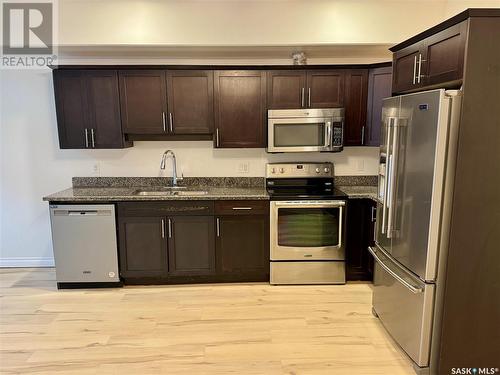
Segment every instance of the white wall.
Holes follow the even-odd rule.
[[[47,203],[40,200],[43,196],[70,186],[72,176],[158,176],[161,155],[165,149],[174,149],[177,155],[179,171],[188,176],[264,176],[265,164],[269,161],[328,161],[334,161],[337,175],[376,175],[378,148],[351,148],[339,154],[317,154],[304,156],[269,155],[262,149],[214,150],[211,142],[136,142],[133,148],[122,150],[59,150],[58,143],[53,89],[50,71],[3,71],[1,79],[1,168],[0,191],[1,196],[0,231],[0,265],[21,264],[50,264],[52,255]],[[243,174],[238,172],[239,163],[249,163],[249,174]],[[94,165],[98,166],[98,173],[94,172]]]

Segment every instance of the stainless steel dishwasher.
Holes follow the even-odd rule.
[[[57,284],[58,288],[97,287],[120,286],[118,263],[116,231],[115,209],[114,205],[61,205],[50,205],[50,213]]]

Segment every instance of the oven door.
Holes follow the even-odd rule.
[[[289,118],[268,118],[268,152],[300,152],[329,151],[333,150],[333,118],[295,117]]]
[[[323,201],[272,201],[270,213],[270,238],[271,260],[345,260],[344,244],[345,226],[345,201],[339,200]]]

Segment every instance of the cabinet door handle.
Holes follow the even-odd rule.
[[[365,143],[365,127],[363,124],[361,131],[361,145],[364,145]]]
[[[88,132],[88,129],[86,128],[84,129],[85,141],[85,147],[88,148],[89,148]]]
[[[92,148],[95,148],[95,131],[92,127],[91,129],[91,142]]]
[[[305,105],[305,89],[306,88],[302,87],[301,92],[301,107],[304,107]]]
[[[421,74],[422,62],[424,62],[426,61],[422,59],[422,54],[419,54],[418,64],[418,68],[417,83],[421,83],[421,79],[423,76]]]
[[[165,238],[165,220],[163,219],[161,219],[161,238]]]
[[[166,132],[167,132],[166,125],[166,116],[165,112],[162,112],[162,119],[163,131]]]
[[[416,83],[417,64],[417,57],[415,54],[414,59],[413,76],[413,85],[417,84]]]
[[[173,130],[173,116],[171,112],[169,112],[169,121],[170,131],[172,134]]]
[[[231,209],[236,210],[252,210],[252,207],[234,207]]]
[[[371,221],[374,222],[376,221],[376,207],[372,206],[371,209]]]
[[[220,237],[220,219],[218,218],[216,218],[216,231],[217,237]]]
[[[218,149],[219,145],[219,130],[220,129],[216,128],[216,146]]]
[[[311,105],[311,89],[309,86],[308,91],[308,106],[310,109]]]
[[[172,223],[170,218],[168,218],[168,237],[171,238],[172,238]]]

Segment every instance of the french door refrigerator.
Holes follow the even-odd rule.
[[[442,292],[448,233],[451,199],[458,133],[458,122],[461,103],[461,91],[434,90],[388,98],[383,101],[377,212],[377,222],[374,247],[369,248],[375,260],[375,269],[373,295],[373,310],[389,333],[414,362],[415,369],[425,373],[429,365],[431,349],[438,337],[432,333],[438,323],[439,300]]]

